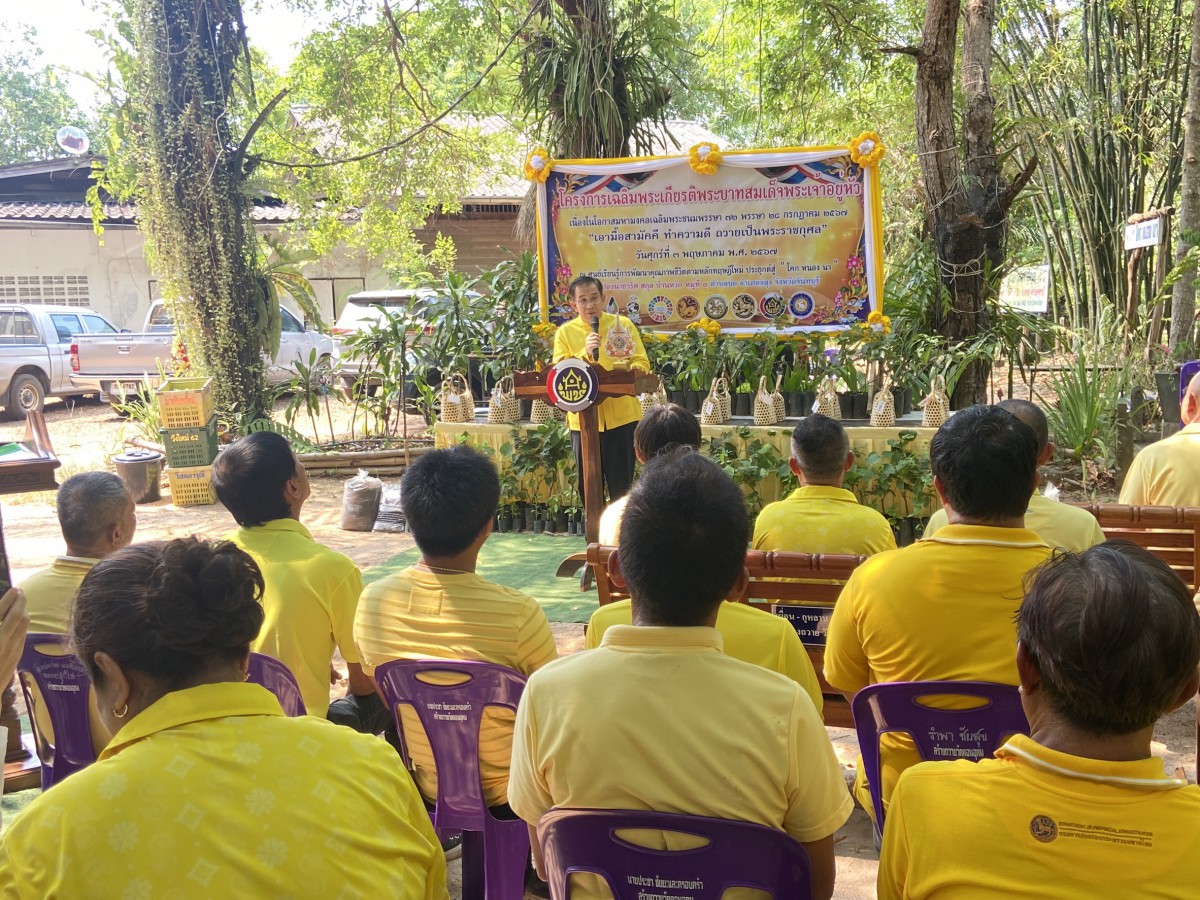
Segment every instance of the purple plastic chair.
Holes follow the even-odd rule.
[[[284,663],[268,655],[250,652],[247,681],[265,687],[277,697],[286,715],[294,717],[306,715],[306,708],[297,682],[292,672]]]
[[[25,700],[41,766],[41,784],[43,792],[75,772],[96,761],[90,725],[89,697],[91,685],[90,676],[82,661],[72,653],[54,654],[41,649],[47,644],[65,648],[69,641],[65,634],[29,633],[26,637],[24,649],[17,670]],[[36,711],[40,704],[49,718],[53,736],[44,734],[39,727]],[[31,682],[36,685],[37,691],[31,690]]]
[[[430,743],[437,775],[438,795],[430,816],[441,839],[462,831],[463,863],[463,897],[493,900],[523,900],[524,878],[530,849],[527,825],[521,819],[497,819],[485,805],[479,773],[478,748],[481,717],[485,707],[494,706],[516,711],[526,680],[523,675],[505,667],[485,662],[430,659],[389,661],[375,669],[375,679],[403,737],[398,705],[409,705],[415,710]],[[417,676],[433,673],[454,673],[468,676],[468,681],[452,685],[429,684]],[[411,766],[405,751],[404,765]],[[440,712],[452,708],[452,716]]]
[[[766,891],[779,900],[806,900],[811,897],[811,863],[803,846],[782,831],[759,824],[705,817],[644,811],[585,809],[552,809],[536,824],[553,900],[567,900],[569,875],[576,872],[594,872],[606,880],[615,900],[636,900],[647,893],[659,895],[660,882],[676,882],[689,899],[718,900],[730,887],[746,887]],[[708,838],[708,843],[690,850],[670,851],[638,846],[623,839],[616,833],[622,829],[654,829]]]
[[[874,684],[863,689],[854,696],[852,710],[866,777],[875,813],[876,835],[882,834],[884,818],[879,736],[887,732],[905,732],[912,738],[923,761],[965,759],[976,761],[989,757],[1013,734],[1029,734],[1029,726],[1020,702],[1018,690],[1015,686],[979,681],[919,681]],[[937,709],[918,702],[922,697],[950,695],[987,701],[984,705],[968,709]]]

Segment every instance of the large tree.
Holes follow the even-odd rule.
[[[227,415],[244,421],[264,415],[264,352],[278,337],[278,311],[273,291],[260,266],[257,241],[249,216],[245,166],[246,148],[255,124],[242,134],[235,133],[236,123],[253,109],[249,60],[240,0],[128,0],[135,58],[131,95],[133,159],[137,167],[136,195],[155,266],[179,321],[193,361],[214,377],[217,404]]]
[[[83,125],[83,116],[58,75],[52,68],[41,64],[41,51],[28,49],[36,46],[36,32],[27,28],[8,46],[0,45],[0,165],[61,156],[62,152],[56,144],[56,131],[64,125]]]
[[[923,180],[927,227],[933,239],[941,281],[951,301],[935,310],[935,325],[952,346],[963,345],[989,328],[988,300],[993,277],[1003,265],[1009,211],[1018,192],[1030,178],[1038,161],[1035,156],[1012,181],[1002,176],[995,139],[995,102],[991,92],[992,34],[995,21],[995,0],[966,0],[964,10],[962,0],[928,0],[920,45],[893,49],[916,58],[916,118],[917,152]],[[954,388],[952,400],[956,408],[985,401],[990,361],[978,359],[967,366]],[[955,106],[955,61],[959,50],[958,33],[960,17],[964,23],[961,56],[962,109]]]
[[[1188,87],[1185,117],[1185,132],[1183,149],[1181,198],[1179,212],[1180,237],[1176,264],[1182,264],[1187,254],[1200,244],[1200,2],[1196,2],[1193,11],[1190,55],[1187,70]],[[1169,345],[1172,356],[1176,358],[1193,358],[1195,351],[1196,314],[1195,291],[1195,267],[1193,263],[1174,285]]]

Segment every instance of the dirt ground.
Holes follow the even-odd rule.
[[[123,438],[135,434],[132,426],[96,400],[77,403],[50,402],[45,413],[55,452],[63,463],[58,480],[79,472],[112,468],[109,460],[123,449]],[[63,549],[50,491],[1,497],[4,537],[15,583],[46,564]],[[312,496],[304,510],[303,521],[319,541],[350,556],[364,571],[413,546],[408,534],[345,532],[339,526],[343,479],[312,478]],[[159,539],[194,534],[216,537],[226,535],[235,525],[222,505],[176,508],[167,500],[138,506],[138,539]],[[873,898],[878,856],[872,845],[870,826],[865,814],[857,808],[849,823],[837,834],[838,880],[837,898]],[[1193,782],[1196,775],[1196,717],[1194,700],[1159,723],[1153,748],[1168,771],[1182,769]],[[830,728],[830,736],[848,780],[852,780],[858,743],[852,730]],[[582,625],[557,624],[552,626],[561,655],[582,649]],[[0,423],[0,442],[21,438],[23,423]],[[335,428],[345,431],[349,418],[345,404],[333,407]],[[451,863],[452,893],[457,897],[460,863]],[[296,421],[297,429],[311,435],[312,429],[302,417]],[[331,694],[345,693],[345,684],[333,686]],[[322,439],[329,427],[321,421]]]

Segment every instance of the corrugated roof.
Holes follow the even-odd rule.
[[[0,220],[15,221],[91,221],[91,209],[85,202],[75,202],[0,201]],[[253,221],[265,223],[280,223],[296,220],[299,216],[298,208],[292,206],[255,204],[250,212]],[[133,223],[137,216],[136,204],[111,201],[102,203],[105,223]]]

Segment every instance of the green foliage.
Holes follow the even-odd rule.
[[[318,417],[323,400],[331,443],[337,442],[328,400],[334,378],[327,358],[319,358],[316,349],[311,349],[307,362],[297,359],[295,363],[296,373],[284,389],[293,395],[285,410],[284,417],[289,427],[294,427],[296,419],[302,409],[307,413],[315,436],[319,439]]]
[[[345,339],[343,361],[358,364],[359,370],[351,389],[354,406],[351,422],[351,434],[353,438],[360,410],[367,414],[367,430],[382,436],[394,436],[399,428],[407,440],[406,387],[413,379],[416,362],[414,347],[422,338],[421,325],[408,307],[395,308],[376,305],[380,317],[367,328],[357,331]]]
[[[56,131],[64,125],[77,125],[91,130],[60,77],[52,67],[42,65],[42,54],[36,47],[38,34],[32,29],[24,29],[0,44],[0,165],[60,157],[62,153],[56,142]]]
[[[513,259],[505,260],[481,275],[479,283],[493,308],[493,327],[487,341],[496,356],[489,367],[496,378],[515,371],[532,371],[538,363],[545,361],[543,343],[532,329],[541,319],[537,285],[537,260],[533,253],[526,252]]]
[[[935,500],[933,481],[928,455],[918,455],[909,447],[917,433],[911,430],[901,430],[897,438],[887,440],[888,451],[871,451],[863,458],[856,458],[854,466],[846,474],[844,486],[855,493],[863,504],[878,509],[894,524],[906,518],[929,516]]]
[[[1111,369],[1104,369],[1093,362],[1090,366],[1086,353],[1080,352],[1072,366],[1052,377],[1051,387],[1057,395],[1057,404],[1046,410],[1051,437],[1063,449],[1068,451],[1081,465],[1082,483],[1087,484],[1087,462],[1098,454],[1107,460],[1115,455],[1116,435],[1115,408],[1119,393],[1119,375]]]
[[[620,157],[652,150],[655,126],[664,127],[676,62],[686,53],[686,36],[676,15],[660,5],[642,0],[583,0],[572,5],[574,16],[555,3],[542,5],[542,16],[529,26],[520,72],[518,103],[525,115],[537,123],[540,136],[555,157],[564,158]]]
[[[237,433],[242,434],[248,434],[265,431],[269,431],[285,437],[295,452],[320,452],[322,448],[289,426],[269,419],[260,418],[246,421],[238,426]]]
[[[162,425],[154,389],[148,379],[143,379],[132,396],[126,394],[123,388],[119,391],[117,401],[111,404],[114,410],[133,424],[141,437],[146,440],[156,443],[160,442]]]
[[[784,483],[791,476],[786,457],[781,454],[774,444],[757,436],[748,428],[743,427],[708,439],[701,449],[720,466],[745,493],[748,514],[753,518],[761,511],[764,502],[760,489],[766,479],[775,477]]]

